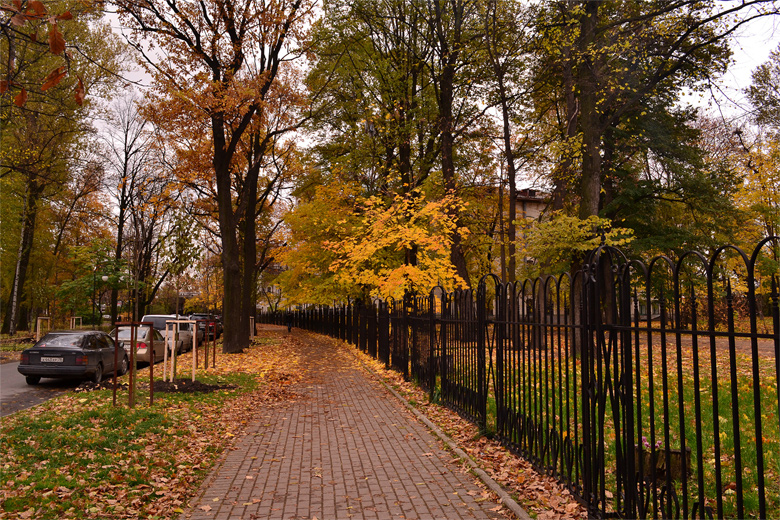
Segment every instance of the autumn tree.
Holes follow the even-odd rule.
[[[667,129],[689,119],[675,105],[683,88],[697,88],[724,71],[729,59],[728,37],[740,26],[771,11],[773,3],[756,0],[721,7],[711,2],[677,0],[600,2],[587,0],[576,2],[554,2],[545,4],[539,12],[540,56],[536,81],[547,83],[555,97],[553,103],[542,95],[537,106],[556,121],[559,135],[556,160],[558,165],[572,165],[554,173],[553,181],[562,208],[564,199],[574,204],[581,219],[598,214],[610,201],[610,179],[619,178],[621,169],[643,146],[640,142],[654,119]],[[627,137],[632,137],[636,145],[628,146]]]
[[[753,117],[756,124],[776,132],[780,131],[780,47],[771,52],[768,60],[757,68],[752,74],[752,83],[745,91],[753,107]]]
[[[739,193],[739,203],[750,211],[760,236],[777,236],[780,232],[780,139],[780,93],[777,82],[780,77],[780,49],[776,49],[770,55],[769,59],[752,73],[752,85],[745,90],[753,108],[752,120],[756,126],[752,132],[736,132],[743,153],[745,174],[744,183]],[[775,263],[780,262],[780,247],[776,244],[771,244]]]
[[[516,208],[518,173],[529,157],[529,148],[533,145],[529,133],[517,130],[532,127],[532,105],[529,101],[532,97],[533,86],[530,81],[531,62],[533,58],[532,17],[532,10],[512,1],[488,0],[482,9],[484,46],[484,54],[489,67],[489,73],[486,77],[490,98],[500,114],[502,154],[505,166],[508,201],[505,222],[503,216],[503,180],[499,181],[500,228],[502,237],[504,226],[507,230],[506,243],[506,260],[502,260],[507,281],[514,282],[517,269],[516,247],[517,241]]]
[[[333,243],[332,231],[321,228],[319,214],[330,214],[337,220],[363,217],[369,206],[373,215],[395,215],[399,207],[408,209],[408,228],[426,234],[444,229],[432,227],[424,231],[424,219],[413,220],[417,210],[448,200],[453,204],[446,220],[453,223],[453,235],[443,234],[438,239],[452,248],[449,261],[458,266],[456,271],[438,269],[438,276],[463,285],[483,267],[475,257],[483,243],[461,235],[476,213],[462,209],[471,195],[485,198],[482,189],[486,178],[493,178],[494,158],[490,136],[493,130],[488,116],[483,86],[484,72],[481,35],[480,2],[387,1],[329,2],[313,34],[314,65],[307,79],[310,89],[317,91],[323,108],[311,126],[318,141],[313,148],[313,173],[296,193],[301,203],[290,218],[295,254],[305,265],[288,263],[294,276],[315,276],[309,285],[318,285],[317,296],[345,291],[340,297],[366,295],[377,287],[363,291],[333,278],[329,269],[331,255],[314,242],[327,240]],[[375,248],[377,266],[383,264],[386,274],[399,267],[413,271],[422,267],[423,244],[412,240],[398,240],[403,254],[388,255]],[[342,228],[356,235],[341,238],[362,243],[365,224]],[[445,59],[446,46],[459,48],[455,55]],[[447,85],[445,94],[441,89],[442,80]]]
[[[113,199],[115,210],[111,215],[116,231],[114,254],[114,262],[120,265],[125,258],[126,245],[126,236],[131,224],[131,220],[141,220],[141,215],[134,215],[134,209],[140,212],[143,205],[142,199],[150,196],[144,192],[154,184],[153,180],[158,174],[159,164],[154,159],[154,134],[151,123],[140,114],[137,104],[139,100],[134,91],[130,90],[127,94],[115,101],[108,115],[108,122],[103,135],[107,173],[105,187]],[[111,292],[111,320],[116,322],[119,286],[114,285]],[[156,203],[163,204],[163,200]],[[143,226],[139,223],[136,227]]]
[[[70,151],[80,146],[89,147],[85,141],[90,134],[89,118],[91,108],[81,95],[73,97],[73,89],[92,88],[98,93],[110,87],[118,67],[117,60],[120,50],[108,27],[95,17],[82,16],[78,20],[68,21],[69,17],[49,22],[34,17],[46,7],[33,2],[26,8],[24,27],[28,23],[49,24],[49,34],[60,53],[90,53],[91,60],[72,60],[69,73],[65,68],[53,67],[61,59],[46,46],[33,41],[9,37],[0,42],[6,49],[11,75],[0,88],[2,132],[0,140],[0,175],[14,189],[2,191],[4,199],[16,198],[17,219],[4,222],[3,233],[13,233],[17,238],[12,260],[2,263],[14,267],[4,280],[4,331],[13,333],[19,325],[26,326],[29,297],[26,290],[31,257],[34,251],[41,214],[49,210],[49,201],[57,199],[69,184],[73,170],[78,167],[78,154]],[[54,70],[39,88],[38,79],[43,71]],[[64,9],[67,3],[56,5]]]
[[[144,51],[150,71],[155,77],[160,113],[169,116],[170,127],[207,136],[211,167],[205,173],[215,181],[225,291],[223,308],[225,328],[223,347],[226,353],[240,351],[249,344],[249,318],[254,312],[257,249],[255,219],[257,215],[259,192],[258,180],[272,150],[277,147],[281,138],[300,124],[299,110],[305,100],[296,89],[297,78],[293,60],[299,56],[311,15],[311,6],[304,0],[275,2],[259,0],[238,4],[230,0],[218,0],[209,4],[191,1],[172,4],[154,0],[128,1],[119,0],[116,4],[124,20],[132,29],[137,47]]]

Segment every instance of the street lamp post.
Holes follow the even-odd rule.
[[[93,288],[92,301],[93,305],[92,316],[91,323],[92,321],[92,330],[95,330],[95,319],[96,297],[96,277],[97,265],[95,265],[93,269]],[[75,328],[75,325],[72,326]]]
[[[97,303],[96,301],[97,297],[96,282],[96,273],[98,269],[102,264],[96,263],[93,270],[93,290],[92,301],[93,305],[92,316],[92,330],[95,330],[96,312]],[[101,279],[104,283],[108,281],[109,277],[106,275],[102,275]],[[99,309],[101,318],[100,322],[102,325],[102,309]]]

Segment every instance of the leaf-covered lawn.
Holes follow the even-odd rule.
[[[217,368],[197,371],[196,378],[203,383],[236,385],[235,389],[204,393],[155,393],[155,405],[148,407],[148,369],[139,372],[136,408],[127,408],[127,391],[118,392],[118,407],[113,407],[111,390],[66,394],[43,405],[4,418],[0,434],[0,518],[173,518],[179,514],[232,438],[239,434],[260,405],[288,398],[285,388],[300,377],[297,359],[281,337],[267,336],[259,339],[242,354],[217,355]],[[189,353],[183,357],[181,367],[187,366]],[[192,377],[182,369],[178,376]]]

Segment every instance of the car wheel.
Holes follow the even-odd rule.
[[[129,362],[127,356],[124,356],[121,362],[120,363],[118,373],[120,376],[125,374],[128,372],[129,366]]]
[[[26,383],[29,385],[36,385],[40,382],[41,378],[40,376],[39,376],[30,375],[26,376]]]
[[[99,363],[97,366],[92,378],[92,382],[99,384],[102,382],[103,376],[103,368],[102,364]]]

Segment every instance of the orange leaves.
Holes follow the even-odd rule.
[[[33,10],[36,15],[41,16],[45,15],[47,11],[43,3],[38,0],[31,0],[28,4],[29,8]]]
[[[82,106],[83,104],[86,92],[82,79],[79,76],[77,86],[75,90],[74,96],[76,101],[79,106]]]
[[[61,66],[51,72],[46,78],[41,88],[41,90],[45,92],[50,88],[58,84],[67,74],[64,66]]]
[[[16,106],[21,107],[25,104],[28,98],[28,94],[25,88],[22,88],[21,90],[14,99],[14,102]]]
[[[20,13],[16,13],[10,20],[10,23],[15,26],[19,27],[25,24],[27,20],[27,19],[24,15]]]
[[[60,55],[65,49],[65,40],[62,34],[59,30],[56,22],[52,22],[50,26],[48,39],[50,51],[56,55]]]
[[[449,250],[456,227],[452,209],[461,203],[456,197],[450,195],[436,201],[425,200],[424,195],[416,191],[402,196],[398,196],[388,208],[383,200],[372,198],[365,201],[362,222],[355,227],[352,235],[324,246],[338,257],[329,267],[344,284],[354,283],[371,289],[372,294],[383,297],[399,297],[406,290],[416,287],[430,287],[443,283],[448,290],[461,283],[450,260]]]
[[[48,24],[47,37],[48,51],[55,56],[60,56],[65,53],[67,44],[58,22],[73,20],[74,16],[69,9],[59,14],[53,14],[48,11],[45,4],[40,0],[30,0],[24,5],[20,0],[13,0],[12,4],[4,4],[0,6],[0,10],[11,14],[9,21],[14,27],[20,28],[30,23],[32,28],[28,35],[30,42],[39,43],[39,31],[42,26]],[[12,81],[1,81],[0,86],[0,95],[15,87],[21,89],[14,97],[14,104],[18,107],[22,107],[27,103],[29,96],[27,88]],[[67,75],[67,63],[51,71],[42,82],[41,91],[45,92],[60,83]],[[83,83],[80,78],[74,90],[74,98],[80,107],[83,103],[86,93]],[[11,75],[16,64],[12,60],[7,74]],[[26,34],[20,30],[18,34]]]

